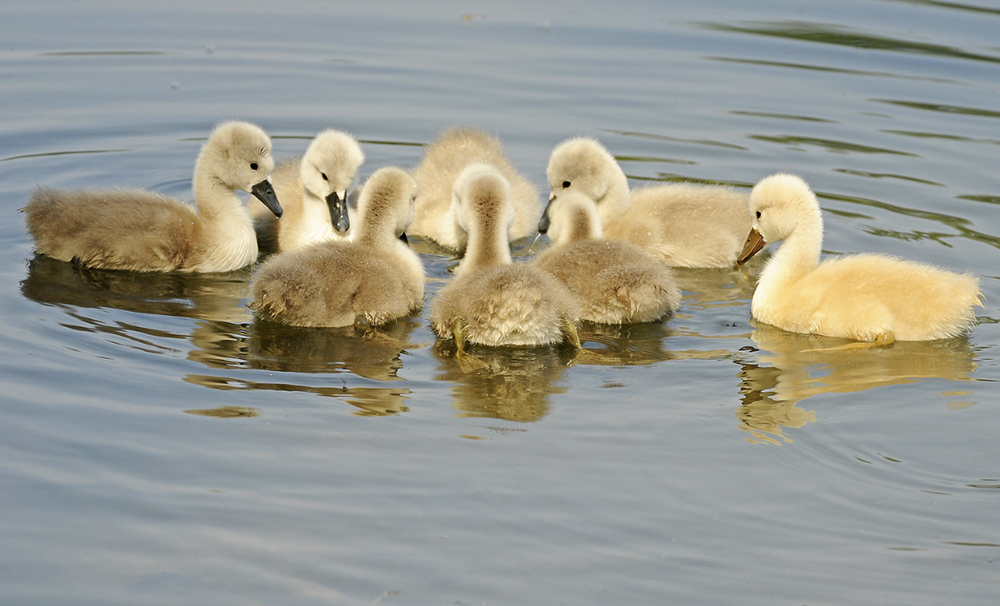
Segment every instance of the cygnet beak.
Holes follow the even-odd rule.
[[[251,189],[251,193],[259,200],[274,214],[276,218],[280,218],[283,212],[275,192],[271,183],[266,179],[254,185]]]
[[[553,194],[550,198],[549,203],[545,207],[541,216],[539,220],[537,231],[541,234],[546,234],[550,226],[549,209],[553,200],[556,198]]]
[[[328,206],[332,224],[337,231],[342,233],[348,231],[350,226],[347,205],[347,196],[345,191],[342,196],[339,192],[334,192],[325,198]]]
[[[408,246],[409,246],[408,238],[407,237],[405,232],[403,232],[399,235],[398,239]]]
[[[752,228],[748,236],[743,248],[736,261],[737,265],[741,266],[764,247],[766,243],[761,235],[757,230]]]

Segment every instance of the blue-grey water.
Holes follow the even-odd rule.
[[[0,603],[23,605],[759,604],[764,605],[996,604],[1000,598],[1000,214],[1000,6],[988,0],[707,1],[539,2],[159,2],[9,2],[0,9],[0,508]],[[883,252],[980,275],[986,303],[968,337],[858,352],[809,352],[841,341],[787,333],[751,322],[749,304],[764,255],[740,271],[680,271],[684,297],[679,314],[659,324],[581,329],[589,354],[574,359],[559,348],[481,354],[486,368],[466,373],[435,341],[423,312],[370,336],[347,330],[293,330],[255,322],[245,303],[251,269],[222,276],[147,276],[77,269],[36,255],[19,211],[34,187],[143,187],[189,200],[194,157],[213,124],[232,117],[256,121],[273,136],[276,158],[300,155],[316,131],[333,126],[356,134],[368,156],[358,181],[385,164],[413,167],[437,132],[454,123],[476,124],[501,138],[514,165],[546,193],[545,166],[553,145],[572,135],[597,136],[621,161],[634,186],[657,180],[720,182],[744,189],[774,171],[796,172],[812,184],[824,208],[826,253]],[[429,275],[427,301],[443,286],[456,259],[417,241]]]

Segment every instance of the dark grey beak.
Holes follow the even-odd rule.
[[[409,246],[408,238],[407,237],[405,233],[406,232],[402,232],[399,237],[400,242],[401,241],[408,246]]]
[[[540,234],[546,234],[550,226],[549,209],[554,198],[553,196],[546,205],[540,218],[537,229]]]
[[[326,199],[330,214],[332,224],[338,232],[347,232],[350,226],[346,195],[342,199],[337,192],[332,192]]]
[[[277,218],[281,217],[283,212],[272,185],[267,179],[258,183],[251,188],[251,193],[266,206]]]

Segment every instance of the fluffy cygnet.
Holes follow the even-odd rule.
[[[627,242],[603,239],[596,203],[582,193],[571,192],[560,195],[545,209],[550,221],[550,237],[554,244],[539,254],[534,263],[539,268],[553,275],[568,287],[580,302],[580,318],[597,323],[614,324],[656,321],[676,310],[680,300],[680,292],[670,268],[638,246]]]
[[[430,315],[431,326],[440,337],[453,339],[461,353],[467,342],[490,346],[534,346],[554,344],[567,340],[579,348],[574,321],[578,316],[578,305],[572,294],[552,276],[528,264],[512,263],[509,247],[509,230],[514,218],[509,185],[503,175],[489,166],[475,165],[463,171],[454,185],[458,219],[468,232],[468,248],[454,279],[436,296]]]
[[[534,233],[542,209],[537,189],[514,169],[506,157],[499,140],[480,130],[469,127],[452,127],[441,134],[427,149],[423,161],[412,171],[420,190],[415,207],[415,217],[408,233],[428,238],[447,248],[460,251],[465,249],[469,236],[455,220],[451,212],[454,184],[459,174],[469,165],[480,163],[490,165],[510,183],[510,200],[513,206],[514,220],[506,237],[511,241],[526,237]]]
[[[263,264],[251,283],[251,307],[264,318],[296,326],[317,326],[334,327],[361,324],[379,325],[408,314],[422,305],[425,276],[420,260],[401,238],[412,218],[416,184],[406,171],[394,167],[386,167],[375,172],[364,185],[358,200],[358,215],[349,240],[339,239],[318,243],[276,255]]]
[[[572,191],[582,193],[597,203],[605,237],[612,240],[624,240],[639,245],[672,266],[689,267],[732,267],[749,227],[747,211],[748,195],[725,187],[672,183],[629,190],[627,178],[613,156],[597,140],[580,137],[561,142],[552,152],[547,170],[551,191],[550,200]],[[546,227],[543,217],[538,230],[544,232]]]
[[[225,122],[216,127],[201,150],[194,169],[193,192],[197,209],[180,201],[151,192],[134,189],[98,190],[58,190],[42,187],[36,190],[23,210],[38,252],[63,261],[72,261],[87,267],[138,271],[227,272],[247,266],[257,260],[258,246],[250,215],[235,190],[247,191],[262,201],[275,216],[281,216],[282,209],[267,177],[273,167],[270,138],[258,126],[244,122]]]
[[[260,246],[263,250],[286,251],[313,243],[346,236],[350,226],[347,205],[347,191],[364,159],[364,155],[358,143],[351,134],[330,128],[318,134],[312,141],[302,158],[279,164],[271,174],[271,179],[284,211],[280,221],[256,203],[251,209]]]
[[[753,318],[785,330],[852,339],[882,345],[898,340],[912,341],[942,339],[959,335],[968,330],[975,321],[973,307],[980,303],[979,278],[968,274],[958,274],[927,265],[876,254],[848,255],[820,262],[823,227],[820,207],[814,194],[801,178],[787,174],[776,174],[762,180],[752,189],[750,205],[753,226],[739,261],[741,265],[767,243],[783,241],[763,270],[751,304]]]

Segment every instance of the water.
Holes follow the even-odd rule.
[[[170,3],[32,3],[0,8],[0,282],[0,377],[5,388],[0,413],[0,597],[5,604],[888,604],[994,604],[1000,596],[1000,458],[997,447],[1000,334],[998,119],[1000,7],[927,1],[620,3],[401,3],[247,2],[219,7],[181,0]],[[35,255],[18,211],[33,187],[142,186],[189,200],[193,159],[213,123],[230,118],[252,119],[273,134],[276,158],[302,154],[311,136],[327,126],[349,130],[364,142],[363,177],[385,164],[415,166],[426,142],[451,123],[472,123],[500,136],[514,165],[544,190],[544,168],[553,145],[572,135],[596,135],[620,159],[634,186],[650,180],[693,180],[747,187],[779,169],[803,175],[821,196],[828,253],[885,252],[980,275],[986,303],[969,337],[865,352],[808,352],[840,341],[785,333],[750,321],[749,302],[763,258],[741,271],[681,271],[685,299],[677,316],[660,324],[580,331],[592,354],[573,360],[561,349],[483,354],[487,369],[468,374],[435,342],[423,312],[376,335],[286,329],[256,322],[245,305],[249,270],[224,276],[146,276],[82,271]],[[444,284],[455,258],[417,242],[429,274],[428,302]]]

